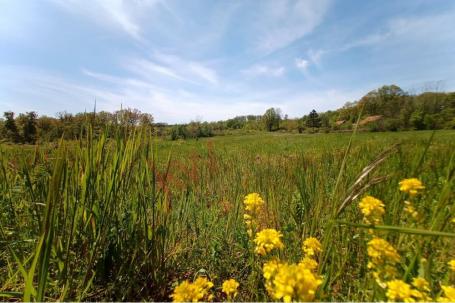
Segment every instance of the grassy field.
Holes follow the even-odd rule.
[[[87,138],[78,142],[64,142],[50,146],[0,146],[0,300],[169,300],[174,288],[184,280],[192,281],[204,276],[214,284],[210,291],[216,301],[227,300],[221,289],[222,281],[232,278],[239,282],[237,301],[286,300],[271,289],[263,275],[263,265],[274,258],[288,264],[289,273],[307,252],[302,251],[302,242],[309,237],[316,237],[322,244],[322,251],[311,256],[318,266],[309,273],[319,280],[312,299],[327,301],[374,301],[390,299],[391,280],[401,280],[411,286],[414,277],[422,277],[429,283],[428,290],[410,287],[432,299],[449,297],[443,288],[455,284],[455,274],[447,263],[455,257],[455,131],[339,134],[316,134],[310,135],[267,133],[183,141],[163,141],[139,132],[129,136],[120,136],[115,140]],[[273,228],[280,232],[283,246],[263,255],[257,255],[255,237],[262,228]],[[265,203],[257,214],[254,233],[249,235],[244,220],[245,209],[244,198],[248,193],[258,193]],[[385,211],[375,225],[369,225],[358,204],[367,194],[383,201]],[[374,260],[368,243],[375,237],[386,239],[396,250],[400,260]],[[401,179],[416,177],[426,186],[415,196],[399,190]],[[387,266],[393,266],[395,270],[380,278],[374,275]],[[288,274],[286,283],[293,284],[295,279]],[[414,216],[405,200],[410,202],[415,211]]]

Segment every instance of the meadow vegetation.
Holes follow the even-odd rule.
[[[183,300],[290,301],[294,300],[381,301],[454,300],[455,266],[455,132],[450,130],[388,133],[354,133],[304,134],[258,133],[240,136],[224,136],[195,140],[163,140],[152,135],[149,128],[137,128],[131,131],[118,127],[94,134],[95,130],[88,126],[80,138],[39,145],[0,145],[0,300],[50,301],[59,300]]]

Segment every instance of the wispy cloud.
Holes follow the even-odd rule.
[[[307,70],[309,66],[309,61],[305,59],[301,58],[296,58],[295,60],[295,64],[297,68],[303,71],[307,71]]]
[[[217,84],[218,82],[218,77],[216,71],[201,64],[196,62],[188,62],[187,65],[188,70],[190,74],[193,74],[213,84]]]
[[[332,53],[337,53],[350,51],[357,48],[365,48],[378,47],[383,48],[398,47],[396,45],[411,46],[414,50],[417,44],[423,48],[427,48],[439,42],[446,42],[455,40],[455,32],[447,29],[455,26],[455,20],[453,16],[453,12],[447,12],[432,15],[420,16],[394,17],[385,22],[383,26],[361,37],[352,37],[346,42],[331,48],[314,50],[310,50],[308,54],[313,62],[318,63],[323,56]],[[444,49],[439,50],[444,51]]]
[[[141,26],[139,19],[146,11],[155,7],[160,4],[160,0],[147,0],[137,1],[115,0],[95,0],[89,1],[67,0],[52,0],[57,4],[69,12],[80,15],[96,23],[100,23],[115,30],[120,29],[133,38],[140,41],[144,39]]]
[[[185,59],[176,55],[168,54],[161,52],[155,51],[153,57],[161,63],[165,64],[176,73],[187,79],[204,80],[212,84],[216,84],[218,82],[218,78],[216,70],[207,66],[206,64],[192,60]]]
[[[259,64],[255,65],[243,70],[242,73],[246,75],[251,77],[260,76],[275,77],[279,77],[283,76],[285,72],[285,68],[282,66],[271,66]]]
[[[261,28],[257,44],[259,50],[267,52],[271,52],[287,46],[293,42],[312,32],[322,21],[325,14],[329,7],[329,0],[319,0],[315,1],[309,0],[300,0],[294,1],[280,0],[267,1],[257,21],[260,28]]]
[[[171,68],[156,63],[150,60],[145,59],[141,58],[130,58],[125,62],[124,67],[133,73],[145,78],[150,79],[156,78],[158,74],[158,76],[164,76],[179,80],[186,81],[186,79],[178,75],[176,71]]]
[[[158,77],[164,77],[199,85],[206,84],[214,85],[218,84],[218,75],[216,70],[201,62],[185,59],[178,56],[156,51],[148,60],[140,57],[126,58],[123,65],[126,69],[135,74],[147,79],[153,79],[158,80]]]

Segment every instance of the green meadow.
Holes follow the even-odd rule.
[[[414,278],[421,277],[429,283],[428,289],[420,292],[435,300],[445,298],[443,286],[455,284],[455,272],[451,272],[448,263],[455,255],[455,131],[425,131],[361,133],[296,134],[257,132],[200,139],[170,141],[159,139],[139,129],[128,134],[119,131],[115,139],[91,136],[89,130],[83,139],[39,146],[1,144],[0,152],[0,300],[48,301],[101,300],[130,301],[167,301],[177,285],[203,276],[212,282],[211,292],[215,301],[227,300],[221,288],[223,281],[233,278],[240,283],[235,301],[277,301],[266,288],[261,265],[273,258],[296,264],[302,257],[302,242],[309,237],[316,237],[322,244],[322,251],[315,256],[318,265],[315,272],[321,280],[313,300],[328,301],[377,301],[389,299],[388,288],[379,284],[369,265],[368,243],[374,235],[385,239],[399,252],[400,261],[395,264],[394,278],[411,285]],[[284,247],[261,257],[255,252],[255,243],[247,231],[244,220],[244,197],[251,193],[258,193],[266,203],[258,225],[279,230]],[[358,204],[368,194],[382,201],[385,209],[380,224],[367,224]],[[410,196],[399,190],[399,182],[407,178],[418,178],[425,187],[418,195]],[[418,215],[411,216],[405,210],[405,201],[410,201]]]

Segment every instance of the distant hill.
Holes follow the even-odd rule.
[[[321,116],[327,116],[329,127],[334,129],[341,128],[349,128],[361,116],[359,127],[365,127],[369,130],[386,131],[406,130],[441,129],[455,129],[455,92],[446,93],[438,92],[426,92],[421,94],[415,95],[408,94],[399,87],[395,85],[387,85],[368,93],[359,100],[351,103],[347,103],[341,108],[335,111],[331,111],[321,114]]]

